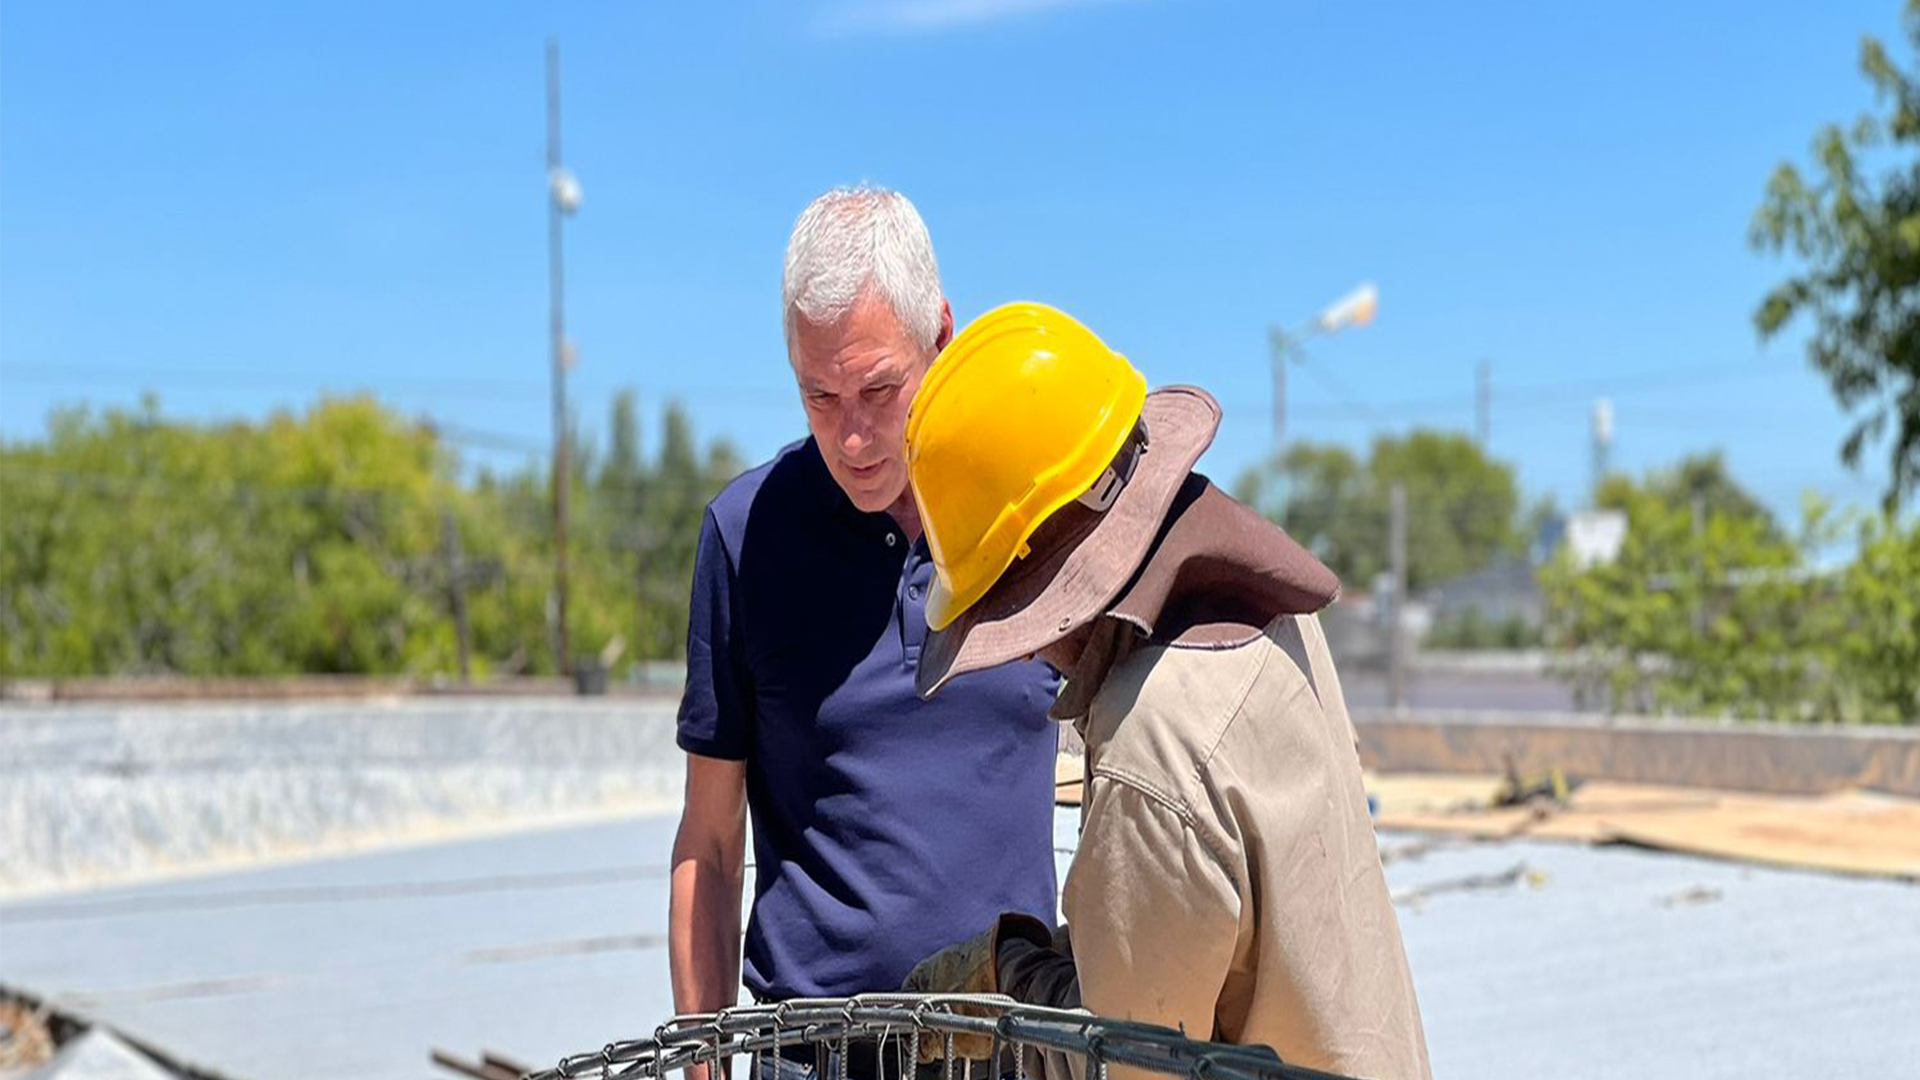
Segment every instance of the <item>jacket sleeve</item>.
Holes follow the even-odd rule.
[[[1191,1039],[1213,1039],[1216,1027],[1215,1010],[1237,947],[1242,901],[1226,856],[1194,830],[1188,811],[1176,800],[1126,778],[1097,773],[1089,778],[1084,822],[1078,849],[1064,889],[1063,907],[1072,936],[1072,959],[1078,978],[1080,1004],[1098,1016],[1144,1022],[1180,1029]],[[1128,1069],[1111,1073],[1124,1078]]]

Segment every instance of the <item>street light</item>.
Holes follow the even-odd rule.
[[[1377,311],[1378,291],[1372,283],[1363,283],[1324,309],[1320,313],[1291,331],[1275,326],[1270,327],[1269,332],[1273,378],[1273,442],[1276,459],[1282,450],[1285,430],[1286,380],[1286,361],[1290,358],[1298,360],[1304,343],[1308,339],[1366,325],[1372,321]]]
[[[582,190],[576,177],[563,166],[555,166],[550,173],[549,182],[551,198],[555,208],[564,214],[570,216],[578,211],[582,198]]]
[[[1331,333],[1349,327],[1363,326],[1371,322],[1377,311],[1378,295],[1376,287],[1370,283],[1364,283],[1322,312],[1314,321],[1320,333]]]
[[[1286,477],[1280,466],[1284,445],[1287,360],[1299,361],[1304,355],[1303,343],[1308,339],[1370,324],[1378,310],[1378,291],[1371,282],[1360,285],[1290,332],[1274,325],[1269,331],[1273,372],[1274,512],[1277,518],[1284,513],[1288,496]],[[1406,492],[1403,484],[1397,482],[1391,487],[1389,553],[1392,582],[1389,628],[1389,703],[1397,710],[1403,705],[1405,643],[1402,619],[1406,570]],[[1364,407],[1349,400],[1348,406],[1364,413]]]

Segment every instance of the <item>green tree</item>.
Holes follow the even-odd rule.
[[[1627,513],[1627,540],[1613,563],[1581,568],[1564,553],[1541,574],[1548,603],[1548,639],[1561,650],[1557,669],[1585,700],[1619,711],[1824,722],[1920,722],[1920,522],[1905,524],[1885,513],[1854,519],[1810,499],[1797,532],[1789,535],[1711,458],[1694,458],[1640,481],[1612,476],[1599,491],[1599,505]],[[1852,530],[1857,556],[1839,569],[1821,563]]]
[[[644,465],[641,459],[639,422],[637,416],[637,395],[630,389],[624,389],[616,393],[611,410],[608,454],[597,475],[596,482],[603,491],[625,494],[635,492],[642,481]]]
[[[1728,469],[1722,452],[1716,451],[1686,457],[1672,467],[1654,472],[1646,482],[1647,493],[1661,500],[1668,509],[1691,512],[1696,507],[1707,517],[1729,516],[1759,523],[1768,538],[1778,539],[1782,536],[1773,516],[1758,499],[1737,482]],[[1632,490],[1630,486],[1603,486],[1597,504],[1604,508],[1628,509],[1624,493]]]
[[[552,672],[548,603],[552,586],[553,538],[548,468],[536,461],[507,477],[481,473],[463,484],[457,458],[431,430],[365,398],[321,401],[302,414],[279,413],[258,424],[193,425],[166,422],[152,400],[137,410],[57,412],[42,439],[0,446],[0,675],[264,675],[290,673],[444,674],[457,667],[444,532],[449,518],[460,533],[476,673]],[[616,398],[606,453],[574,429],[571,634],[583,652],[597,651],[618,634],[630,659],[673,656],[683,647],[692,554],[705,502],[740,469],[737,456],[722,443],[700,449],[685,411],[669,408],[658,460],[642,459],[632,394]]]
[[[427,429],[400,420],[365,398],[322,402],[300,418],[280,413],[261,425],[188,426],[164,423],[151,403],[139,411],[67,412],[54,416],[45,443],[6,447],[0,459],[6,506],[0,535],[0,671],[38,674],[268,674],[293,671],[399,672],[437,669],[450,654],[444,618],[421,591],[438,539],[436,508],[452,492],[442,452]]]
[[[1843,716],[1851,705],[1854,719],[1884,723],[1920,723],[1920,520],[1909,520],[1905,525],[1890,515],[1878,515],[1862,520],[1857,534],[1858,556],[1839,578],[1834,622],[1838,631],[1821,639],[1828,652],[1827,667],[1835,673],[1832,685],[1853,699],[1838,703]]]
[[[1487,457],[1474,441],[1460,434],[1424,430],[1375,439],[1364,462],[1339,445],[1296,444],[1273,465],[1244,474],[1235,487],[1236,495],[1282,524],[1289,532],[1317,554],[1350,586],[1367,587],[1387,565],[1392,486],[1404,482],[1408,503],[1408,574],[1414,590],[1482,568],[1498,554],[1518,552],[1523,542],[1516,525],[1519,508],[1518,484],[1511,465]]]
[[[1576,568],[1564,553],[1542,573],[1550,642],[1565,650],[1561,671],[1584,697],[1625,712],[1784,717],[1806,701],[1811,673],[1801,658],[1813,627],[1798,549],[1779,536],[1768,517],[1715,509],[1697,517],[1690,493],[1677,483],[1682,469],[1639,483],[1618,475],[1604,482],[1595,500],[1603,508],[1622,510],[1629,520],[1626,541],[1611,564]]]
[[[1856,466],[1866,445],[1891,433],[1891,479],[1884,503],[1892,510],[1920,483],[1920,302],[1920,142],[1920,69],[1901,71],[1878,40],[1868,36],[1861,44],[1860,65],[1886,115],[1862,114],[1849,128],[1828,124],[1813,139],[1816,176],[1810,179],[1791,163],[1780,164],[1772,176],[1750,232],[1754,247],[1772,253],[1789,252],[1804,264],[1803,272],[1772,289],[1754,316],[1762,336],[1772,337],[1803,313],[1815,322],[1808,352],[1843,408],[1864,413],[1841,445],[1842,460]],[[1909,44],[1920,61],[1920,0],[1906,0],[1902,20]]]
[[[1344,447],[1300,442],[1285,452],[1276,465],[1246,471],[1235,488],[1237,496],[1279,524],[1317,555],[1350,587],[1366,587],[1384,566],[1385,552],[1381,505],[1374,497],[1372,480],[1365,463]]]
[[[1471,437],[1451,432],[1415,431],[1403,437],[1376,439],[1369,464],[1376,493],[1385,494],[1396,480],[1406,485],[1408,509],[1408,574],[1413,591],[1482,568],[1498,555],[1515,553],[1522,547],[1516,524],[1520,504],[1518,486],[1512,466],[1488,457]]]
[[[697,446],[690,417],[679,403],[669,403],[662,417],[660,449],[644,486],[636,522],[642,570],[641,589],[647,601],[645,615],[637,625],[649,655],[668,657],[684,656],[688,593],[704,508],[719,488],[742,470],[737,454],[724,442],[709,447],[704,461]]]

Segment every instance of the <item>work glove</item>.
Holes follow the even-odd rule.
[[[1051,932],[1038,920],[1020,913],[1005,913],[986,931],[934,953],[915,966],[903,982],[902,991],[917,994],[995,994],[1000,992],[997,963],[1000,942],[1011,937],[1023,937],[1046,946],[1051,940]],[[991,1035],[955,1035],[954,1055],[971,1060],[986,1060],[992,1052]],[[940,1059],[945,1051],[945,1037],[938,1034],[920,1039],[919,1060],[923,1065]],[[952,1010],[959,1014],[984,1017],[993,1015],[988,1009],[956,1004]]]

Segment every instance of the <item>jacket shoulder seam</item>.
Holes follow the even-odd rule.
[[[1263,651],[1257,656],[1223,710],[1211,732],[1209,741],[1195,763],[1197,776],[1203,783],[1212,760],[1233,724],[1245,711],[1247,700],[1271,658]],[[1257,648],[1259,642],[1268,640],[1264,633],[1259,637],[1241,648]]]
[[[1103,765],[1095,767],[1090,777],[1107,779],[1137,792],[1145,798],[1172,813],[1187,832],[1196,838],[1237,889],[1240,885],[1239,875],[1232,870],[1233,864],[1219,848],[1214,837],[1199,826],[1191,807],[1184,800],[1163,791],[1143,777],[1125,770]]]

